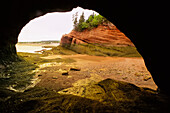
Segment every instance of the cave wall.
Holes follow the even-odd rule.
[[[92,9],[98,12],[109,20],[116,25],[118,29],[123,32],[126,36],[130,38],[133,43],[134,43],[138,50],[144,58],[146,65],[148,69],[151,73],[158,87],[164,91],[168,92],[170,91],[168,85],[169,80],[167,78],[169,73],[168,68],[169,61],[168,44],[169,46],[168,39],[169,35],[168,31],[169,23],[168,7],[168,3],[161,2],[157,1],[152,2],[144,1],[125,1],[121,0],[117,1],[104,0],[64,0],[60,1],[56,0],[15,0],[11,1],[2,1],[1,6],[1,21],[0,32],[1,30],[0,36],[1,40],[0,41],[0,64],[7,60],[6,59],[10,58],[10,60],[15,60],[16,56],[16,50],[14,45],[17,43],[17,38],[20,31],[30,20],[36,17],[46,14],[47,12],[62,11],[69,11],[73,8],[78,6],[89,9]]]

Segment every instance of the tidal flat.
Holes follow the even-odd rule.
[[[169,108],[168,109],[169,102],[167,96],[157,92],[157,87],[153,80],[151,75],[146,68],[142,57],[120,57],[98,56],[83,54],[79,54],[74,51],[58,46],[59,47],[54,47],[50,50],[43,51],[42,54],[34,53],[28,53],[18,52],[18,54],[20,61],[11,63],[11,64],[1,69],[0,88],[0,112],[4,113],[8,113],[12,112],[17,113],[21,112],[32,113],[53,113],[72,112],[77,113],[92,112],[96,113],[111,112],[123,112],[127,113],[134,112],[148,113],[152,112],[157,113],[164,112],[168,112]],[[146,76],[150,79],[145,80]]]

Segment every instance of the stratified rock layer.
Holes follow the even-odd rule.
[[[125,36],[125,34],[121,32],[121,31],[116,28],[116,26],[110,23],[108,24],[100,25],[96,28],[94,28],[91,30],[84,30],[83,32],[79,32],[74,30],[70,31],[72,32],[68,34],[62,36],[60,44],[63,46],[65,45],[80,44],[97,44],[105,46],[120,46],[118,47],[127,46],[134,46],[134,45],[130,40],[129,38]]]

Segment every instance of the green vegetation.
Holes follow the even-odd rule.
[[[107,19],[99,14],[100,15],[94,15],[94,13],[91,15],[89,17],[86,21],[84,18],[84,11],[80,17],[79,21],[78,23],[77,18],[78,14],[77,13],[74,15],[73,16],[74,26],[74,30],[81,32],[86,29],[90,30],[96,27],[101,24],[109,22]]]
[[[116,57],[114,56],[119,57],[141,57],[141,56],[138,52],[135,47],[128,46],[126,47],[113,47],[115,46],[110,47],[106,47],[98,45],[90,44],[77,44],[73,45],[69,46],[71,47],[66,47],[69,49],[79,54],[85,54],[97,56],[105,56]]]
[[[56,55],[72,55],[77,54],[77,53],[67,48],[67,47],[58,46],[56,47],[51,47],[52,49],[51,50],[47,50],[43,52],[43,56],[44,54],[46,56],[51,54]]]
[[[51,55],[49,54],[58,55],[68,55],[81,54],[85,54],[95,56],[102,56],[119,57],[141,57],[141,56],[138,51],[137,51],[135,47],[128,46],[126,47],[113,47],[115,46],[106,47],[98,45],[90,44],[74,44],[76,45],[66,46],[62,47],[62,46],[53,47],[52,50],[50,50],[44,51],[43,55]]]
[[[25,61],[30,63],[39,65],[40,64],[51,62],[55,62],[59,63],[60,62],[70,63],[75,62],[75,60],[68,58],[63,59],[63,58],[48,59],[41,58],[41,57],[47,56],[47,52],[45,56],[45,51],[44,54],[40,54],[30,53],[21,53],[23,52],[17,54],[25,60]]]

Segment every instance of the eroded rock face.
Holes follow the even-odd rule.
[[[134,45],[130,40],[129,38],[125,36],[125,34],[121,32],[121,31],[116,28],[116,26],[110,23],[109,24],[101,25],[96,28],[93,28],[93,29],[89,31],[90,30],[84,30],[83,32],[79,32],[74,30],[70,33],[62,36],[60,44],[63,46],[65,45],[80,44],[99,44],[105,46],[134,46]]]

